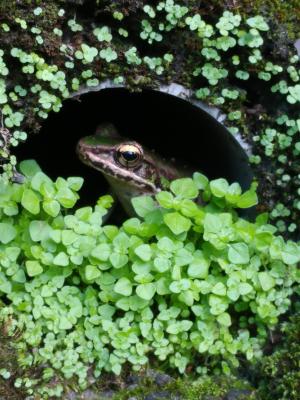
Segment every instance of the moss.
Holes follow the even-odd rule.
[[[234,377],[228,377],[224,376],[216,377],[205,376],[195,380],[190,377],[188,378],[178,378],[159,388],[151,379],[147,378],[141,381],[139,386],[132,390],[128,389],[121,390],[114,396],[114,400],[126,400],[133,398],[140,400],[144,399],[148,394],[160,392],[161,394],[165,393],[167,399],[174,399],[179,397],[185,400],[209,400],[207,399],[221,400],[232,390],[240,390],[245,392],[244,396],[238,398],[240,399],[251,400],[258,399],[257,395],[253,390],[248,382],[240,380]],[[249,394],[245,393],[249,390]]]
[[[247,382],[241,381],[236,378],[232,377],[220,376],[219,378],[206,376],[193,381],[189,379],[179,379],[175,381],[174,389],[187,400],[192,400],[196,399],[203,400],[207,399],[209,395],[210,396],[220,400],[231,390],[236,389],[247,390],[251,390],[250,386]],[[244,398],[250,399],[255,398],[251,395]]]
[[[263,15],[266,19],[270,21],[273,26],[276,25],[283,24],[287,31],[291,40],[299,37],[300,31],[299,18],[300,20],[300,0],[290,0],[286,1],[278,0],[228,0],[224,1],[216,0],[212,0],[209,2],[200,2],[196,0],[189,0],[185,2],[196,11],[201,10],[205,13],[210,12],[222,11],[226,9],[239,14],[247,16],[250,15]]]
[[[299,20],[300,18],[300,0],[291,0],[287,1],[275,0],[238,0],[239,7],[242,12],[252,13],[254,12],[257,14],[263,15],[269,20],[275,22],[278,24],[283,24],[287,29],[288,34],[291,39],[299,38],[300,30]]]
[[[300,370],[299,366],[300,354],[300,313],[290,318],[290,322],[283,324],[281,332],[281,343],[277,346],[277,350],[272,355],[264,357],[261,362],[257,365],[256,376],[260,381],[259,392],[264,400],[298,400],[300,391]]]

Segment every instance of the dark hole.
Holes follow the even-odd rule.
[[[81,96],[80,101],[73,99],[65,101],[63,107],[59,113],[52,113],[45,122],[39,134],[31,137],[26,143],[19,146],[16,150],[17,155],[20,160],[30,158],[36,159],[44,171],[54,179],[58,176],[82,176],[86,179],[81,194],[81,204],[93,204],[100,195],[107,192],[108,187],[101,173],[82,164],[77,157],[75,150],[76,144],[81,137],[93,134],[98,124],[105,121],[113,122],[122,136],[135,140],[152,149],[167,159],[174,158],[180,163],[190,165],[193,169],[204,173],[210,178],[224,177],[231,182],[238,181],[244,189],[248,188],[252,177],[252,173],[247,161],[247,157],[240,146],[226,129],[206,112],[186,101],[173,96],[150,90],[146,90],[136,93],[132,93],[125,89],[115,88],[89,93]]]

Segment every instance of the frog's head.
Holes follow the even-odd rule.
[[[120,189],[125,185],[137,194],[146,193],[156,193],[159,189],[160,181],[159,166],[155,163],[153,155],[140,144],[134,141],[130,141],[115,135],[110,136],[103,134],[98,130],[97,134],[80,139],[77,146],[77,151],[82,162],[102,172],[116,191]]]
[[[171,163],[164,160],[135,141],[127,140],[119,136],[114,126],[106,123],[99,126],[95,135],[84,137],[78,142],[77,151],[82,162],[95,169],[99,170],[105,177],[128,214],[133,214],[131,202],[132,197],[147,194],[155,194],[167,185],[170,180],[174,179],[180,175],[177,169]]]

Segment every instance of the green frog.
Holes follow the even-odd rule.
[[[153,195],[168,187],[168,182],[177,178],[189,175],[186,171],[176,168],[174,164],[170,161],[165,160],[135,141],[125,139],[121,137],[114,126],[108,122],[100,125],[97,129],[95,135],[84,137],[78,142],[77,148],[77,152],[81,161],[87,165],[92,167],[101,172],[107,180],[113,192],[129,215],[134,215],[131,199],[136,196],[143,195]]]

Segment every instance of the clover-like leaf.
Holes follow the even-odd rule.
[[[21,203],[24,208],[32,214],[36,215],[37,214],[40,212],[40,199],[36,193],[30,189],[25,189],[22,196]]]
[[[55,217],[59,214],[60,210],[60,205],[58,201],[56,200],[45,200],[44,202],[43,200],[42,206],[45,212],[49,215],[53,217]]]
[[[231,318],[229,314],[224,312],[224,313],[221,314],[217,316],[217,320],[220,324],[225,326],[228,327],[231,325]]]
[[[256,185],[252,185],[252,187],[247,191],[242,194],[237,202],[237,206],[240,208],[248,208],[253,206],[257,204],[258,202],[258,198],[256,192]]]
[[[151,247],[147,244],[143,244],[135,248],[135,254],[144,261],[148,261],[151,259],[152,253]]]
[[[144,284],[139,284],[136,288],[136,292],[139,297],[145,300],[151,300],[155,294],[156,290],[156,285],[153,283],[146,283]]]
[[[193,199],[197,197],[199,192],[197,187],[193,179],[189,178],[183,178],[172,181],[170,187],[171,191],[178,197],[184,199]]]
[[[40,220],[35,220],[30,223],[29,227],[29,231],[31,239],[36,242],[44,240],[48,238],[52,229],[46,221]]]
[[[108,260],[111,253],[111,247],[106,243],[102,243],[98,245],[91,251],[91,256],[100,261],[106,261]]]
[[[283,262],[289,265],[298,263],[300,260],[300,246],[294,242],[290,241],[288,241],[284,246],[282,250],[281,255]]]
[[[86,265],[85,268],[85,278],[90,281],[99,278],[101,276],[101,272],[96,266],[92,265]]]
[[[219,282],[215,284],[212,289],[212,293],[213,293],[220,296],[225,296],[226,294],[226,289],[225,285],[221,282]]]
[[[43,268],[41,264],[37,261],[33,261],[29,260],[30,261],[26,261],[25,265],[26,265],[27,274],[31,277],[33,277],[42,273],[43,272]]]
[[[124,296],[130,296],[132,293],[132,285],[131,281],[127,278],[126,277],[122,277],[115,283],[114,290],[115,292]]]
[[[148,213],[154,210],[155,210],[156,207],[154,201],[151,196],[140,196],[132,199],[132,204],[136,213],[141,217],[145,217]]]
[[[124,254],[120,254],[120,253],[115,252],[110,255],[109,259],[113,266],[113,267],[118,269],[121,268],[127,264],[128,260],[128,256]]]
[[[104,27],[94,29],[93,32],[96,37],[97,37],[98,41],[103,42],[103,41],[110,42],[111,42],[112,38],[112,36],[110,32],[110,29],[106,26],[102,26]]]
[[[69,258],[65,252],[61,251],[54,257],[53,262],[55,265],[62,266],[67,266],[69,263]]]
[[[177,212],[173,212],[164,215],[164,220],[166,224],[175,235],[178,235],[189,230],[191,226],[191,221]]]
[[[258,15],[255,16],[247,19],[247,23],[250,27],[255,28],[262,31],[268,31],[269,29],[269,27],[265,20],[262,16]]]
[[[174,199],[173,195],[169,192],[165,191],[160,191],[156,196],[156,198],[159,204],[163,207],[167,209],[171,208],[173,207]]]
[[[28,178],[33,178],[35,175],[36,174],[41,171],[40,167],[35,160],[23,160],[25,161],[21,161],[19,165],[19,168],[22,174],[23,174]]]
[[[229,245],[228,254],[229,261],[233,263],[234,264],[245,264],[249,263],[250,260],[249,251],[247,244],[240,242],[241,243],[236,243]]]
[[[210,188],[213,195],[217,197],[225,197],[229,188],[229,184],[228,183],[225,179],[221,178],[213,180],[210,183]]]
[[[268,291],[275,286],[275,281],[273,277],[267,272],[259,272],[258,274],[258,278],[262,288],[264,291]]]
[[[17,233],[17,231],[13,225],[8,223],[2,222],[0,224],[0,242],[4,244],[8,244],[10,242],[16,237]]]
[[[1,271],[0,274],[0,292],[7,293],[5,294],[10,294],[12,290],[12,285],[11,283]]]

